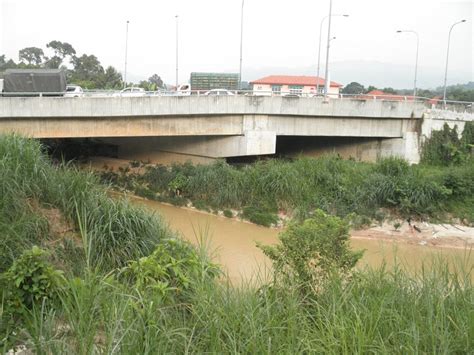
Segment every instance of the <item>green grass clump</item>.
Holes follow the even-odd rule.
[[[202,211],[209,212],[211,211],[209,207],[205,201],[201,200],[197,200],[193,202],[193,206],[197,209]]]
[[[270,212],[266,211],[254,206],[248,206],[243,208],[242,217],[256,224],[261,225],[269,228],[272,224],[276,224],[278,221],[278,216]]]
[[[300,158],[292,161],[275,159],[257,162],[251,165],[235,167],[220,161],[210,165],[175,164],[169,167],[159,166],[149,166],[144,176],[128,175],[125,183],[116,183],[122,187],[132,186],[140,194],[140,186],[144,186],[152,192],[160,194],[162,200],[184,199],[200,204],[206,205],[215,210],[233,209],[242,211],[246,206],[260,206],[262,210],[271,212],[282,211],[301,219],[307,218],[310,212],[320,208],[328,213],[343,217],[351,213],[375,219],[382,209],[392,211],[397,215],[431,217],[439,219],[447,219],[454,216],[464,218],[467,223],[473,223],[472,214],[465,212],[474,209],[472,198],[474,194],[474,159],[464,160],[462,164],[447,167],[423,164],[409,166],[407,162],[399,158],[384,158],[375,163],[364,163],[341,159],[335,155],[318,158]]]
[[[58,210],[61,215],[73,225],[72,234],[76,236],[76,242],[86,235],[91,242],[91,261],[93,265],[107,271],[125,265],[129,260],[150,254],[158,243],[171,234],[159,218],[151,215],[123,200],[112,200],[93,174],[84,173],[63,164],[53,166],[44,154],[39,143],[16,136],[0,136],[0,192],[2,196],[0,200],[0,224],[2,237],[0,243],[0,272],[8,268],[23,251],[35,245],[51,245],[63,254],[65,264],[70,260],[78,261],[77,255],[66,256],[68,250],[77,252],[77,248],[70,248],[63,239],[52,241],[51,228],[42,210],[52,208]]]
[[[233,218],[233,216],[234,216],[232,211],[227,209],[226,208],[223,212],[223,215],[228,218]]]

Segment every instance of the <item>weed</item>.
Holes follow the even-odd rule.
[[[233,218],[233,216],[234,216],[232,211],[227,209],[226,208],[223,212],[223,215],[228,218]]]
[[[265,211],[253,206],[248,206],[243,208],[242,217],[256,224],[264,226],[269,227],[273,224],[276,224],[278,221],[278,217],[274,214],[270,212]]]

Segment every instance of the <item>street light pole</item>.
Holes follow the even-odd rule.
[[[124,88],[126,87],[127,83],[127,64],[128,46],[128,32],[129,20],[127,20],[126,23],[126,34],[125,51],[125,58],[124,75]]]
[[[322,39],[322,30],[324,21],[328,18],[328,16],[324,16],[326,17],[323,17],[320,23],[319,40],[318,51],[318,55],[317,74],[317,79],[316,94],[320,93],[319,92],[319,86],[320,64],[321,45]],[[350,16],[347,14],[334,14],[333,17],[335,16],[339,16],[348,17]]]
[[[240,57],[239,74],[239,78],[238,89],[241,90],[242,88],[242,62],[243,42],[243,24],[244,4],[244,0],[242,0],[241,9],[241,24],[240,43]]]
[[[397,33],[413,33],[415,34],[417,39],[416,54],[415,66],[414,83],[414,89],[413,93],[414,99],[415,100],[417,93],[417,71],[418,63],[419,43],[419,36],[417,32],[413,30],[398,30]]]
[[[175,60],[176,64],[176,75],[175,82],[176,86],[175,87],[175,91],[179,90],[178,89],[178,82],[179,84],[178,77],[178,53],[179,55],[178,48],[178,15],[175,15],[176,23],[176,56]]]
[[[450,41],[451,33],[454,27],[454,26],[467,21],[464,19],[462,20],[457,22],[452,25],[449,31],[448,38],[447,50],[446,59],[445,73],[444,80],[444,90],[443,97],[444,107],[446,107],[446,99],[447,79],[448,61],[449,57]]]
[[[331,28],[332,8],[332,0],[330,0],[329,12],[328,19],[328,27],[327,48],[326,57],[325,78],[324,97],[327,98],[327,96],[329,88],[328,78],[329,70],[329,56],[330,46],[331,36],[330,32]]]

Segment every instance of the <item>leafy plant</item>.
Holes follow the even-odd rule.
[[[332,275],[336,274],[346,278],[363,253],[350,251],[349,242],[348,223],[338,217],[326,215],[322,210],[316,210],[313,217],[301,223],[291,223],[286,230],[279,235],[280,244],[273,246],[258,245],[271,260],[273,264],[275,281],[278,286],[283,287],[293,285],[300,289],[304,294],[319,292]]]
[[[182,192],[185,188],[187,183],[187,177],[182,174],[177,174],[172,181],[169,182],[168,187],[169,191],[175,195],[180,196]]]
[[[243,208],[242,217],[256,224],[264,226],[269,227],[273,224],[276,224],[278,221],[278,216],[273,213],[266,211],[254,206],[248,206]]]
[[[468,123],[464,139],[460,141],[457,130],[457,126],[451,128],[445,123],[442,130],[438,131],[432,131],[431,137],[424,142],[422,149],[421,162],[436,165],[457,165],[462,164],[465,160],[469,158],[470,152],[469,141],[473,140],[472,139],[471,127]]]
[[[139,292],[159,297],[163,301],[168,301],[181,299],[185,298],[188,292],[192,292],[196,285],[202,282],[213,280],[220,272],[218,266],[207,260],[197,253],[193,247],[186,243],[177,239],[170,239],[164,241],[158,245],[151,255],[143,257],[136,261],[132,261],[120,271],[120,277],[133,285]]]
[[[223,211],[223,215],[228,218],[232,218],[233,216],[233,212],[230,210],[226,209]]]
[[[13,313],[21,312],[26,309],[30,309],[35,304],[39,304],[45,300],[50,301],[54,299],[63,279],[61,271],[54,269],[46,259],[47,252],[35,246],[32,249],[25,251],[21,255],[6,272],[1,275],[2,283],[4,287],[4,297],[7,301],[9,307]]]

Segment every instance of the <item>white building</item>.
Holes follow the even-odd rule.
[[[321,94],[324,92],[325,79],[314,76],[296,76],[272,75],[250,82],[253,86],[253,91],[254,95],[263,95],[267,96],[276,95],[283,95],[294,94],[302,96],[312,96],[316,95],[317,86],[319,85],[318,93]],[[342,86],[341,84],[331,81],[328,92],[329,96],[337,97]]]

